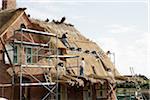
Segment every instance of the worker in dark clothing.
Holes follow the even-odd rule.
[[[70,46],[67,39],[67,35],[68,33],[67,32],[63,34],[62,37],[62,41],[64,45],[68,48],[70,47]]]
[[[80,76],[84,76],[85,63],[85,62],[83,57],[82,60],[80,64]]]

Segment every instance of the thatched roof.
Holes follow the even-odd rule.
[[[104,52],[96,43],[91,41],[85,37],[73,26],[71,26],[65,23],[57,24],[54,22],[46,22],[32,19],[31,21],[33,24],[37,24],[41,27],[45,29],[45,31],[51,32],[57,34],[58,34],[59,37],[61,37],[63,33],[67,32],[68,34],[68,40],[71,46],[75,47],[76,48],[80,48],[83,50],[80,52],[73,53],[75,52],[68,49],[66,49],[67,53],[70,54],[70,53],[77,54],[81,57],[80,58],[84,57],[85,59],[86,64],[85,69],[85,73],[86,75],[95,74],[91,66],[94,65],[96,72],[97,75],[100,76],[109,76],[109,72],[104,69],[104,66],[110,68],[112,71],[115,70],[115,75],[118,76],[120,75],[115,67],[108,57]],[[93,55],[90,53],[91,54],[84,53],[85,50],[89,50],[90,52],[94,51],[99,52],[103,52],[102,56],[103,56],[100,61]],[[69,67],[69,65],[77,65],[77,62],[73,59],[67,59],[67,66],[65,67]],[[73,69],[76,75],[79,74],[77,68],[73,67],[75,68],[70,68]]]
[[[68,70],[66,73],[64,76],[63,74],[62,77],[66,77],[65,75],[70,75],[68,76],[71,80],[73,76],[74,77],[79,76],[79,62],[80,62],[82,57],[86,58],[85,59],[85,72],[84,70],[85,77],[83,78],[93,81],[91,78],[96,78],[94,81],[96,81],[96,79],[106,78],[114,79],[114,75],[116,76],[120,76],[120,75],[115,67],[106,54],[95,42],[91,41],[84,36],[72,25],[64,23],[55,23],[54,21],[50,22],[46,22],[33,19],[29,19],[32,23],[32,29],[36,29],[42,31],[44,31],[57,34],[59,38],[63,35],[62,34],[67,32],[68,34],[68,41],[70,45],[76,49],[80,47],[82,51],[74,51],[66,48],[63,44],[60,39],[58,39],[58,48],[62,48],[66,50],[65,55],[75,54],[81,56],[79,57],[79,61],[77,64],[77,60],[73,59],[66,59],[64,62],[66,66],[66,70]],[[9,26],[19,17],[23,14],[25,9],[23,9],[19,8],[21,9],[6,11],[1,11],[0,14],[0,34],[1,34],[8,29]],[[26,68],[25,70],[35,75],[38,73],[40,73],[40,74],[44,72],[43,68],[33,69],[35,68]],[[90,53],[93,51],[94,51],[97,53],[101,53],[100,57],[98,58],[96,58],[94,54]],[[53,37],[51,41],[55,46],[56,44],[55,37]],[[19,73],[19,69],[18,68],[14,68],[16,69],[16,73]],[[52,59],[53,62],[56,62],[56,59]],[[11,73],[10,69],[8,69],[9,73]],[[84,52],[86,51],[89,51],[89,53]],[[75,79],[73,80],[78,81],[80,80],[75,80]],[[38,40],[40,39],[36,39],[34,40]],[[55,64],[53,63],[53,65],[57,65]],[[111,69],[111,72],[108,72],[110,71]]]

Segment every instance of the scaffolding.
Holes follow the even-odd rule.
[[[34,86],[43,86],[46,90],[47,88],[48,92],[42,99],[43,100],[45,100],[51,93],[55,95],[57,99],[57,93],[53,92],[55,91],[53,90],[58,88],[58,82],[51,82],[53,81],[49,78],[51,77],[48,72],[49,72],[49,68],[53,67],[50,63],[51,54],[56,55],[56,61],[58,58],[57,40],[58,42],[57,32],[56,34],[45,32],[34,30],[21,28],[21,29],[14,31],[14,35],[13,48],[15,48],[16,44],[18,44],[21,50],[19,56],[20,54],[20,62],[18,63],[20,66],[19,81],[20,79],[20,100],[22,100],[23,96],[22,90],[23,92],[23,87]],[[31,34],[40,36],[40,35],[48,37],[48,42],[43,44],[43,43],[29,42],[25,41],[24,36],[24,34],[30,35],[31,37]],[[45,69],[44,74],[45,79],[46,81],[44,82],[37,78],[33,75],[25,70],[24,68],[40,68]],[[35,80],[37,82],[23,82],[23,73],[24,73],[28,74],[31,78]],[[48,58],[49,63],[46,65],[38,64],[39,59],[41,59],[46,58],[44,57]],[[55,37],[56,39],[56,47],[55,49],[51,47],[50,43],[51,37]],[[32,59],[34,59],[34,62],[32,62]],[[57,69],[57,63],[56,65],[56,71]],[[31,51],[34,50],[34,52]],[[44,53],[46,52],[47,54]],[[26,48],[26,52],[25,50]],[[25,57],[25,61],[24,59]],[[18,37],[20,38],[17,38]],[[24,53],[25,52],[27,53]],[[35,58],[32,58],[33,57]]]
[[[59,55],[58,52],[58,36],[56,32],[56,34],[45,32],[30,29],[26,29],[22,28],[18,30],[16,30],[14,31],[13,40],[12,38],[13,51],[15,51],[16,46],[19,46],[20,50],[20,52],[19,54],[15,54],[19,57],[19,61],[18,62],[16,57],[17,64],[13,58],[13,62],[9,57],[9,54],[7,54],[10,63],[12,66],[12,70],[13,74],[12,79],[12,84],[6,84],[2,86],[0,84],[0,87],[10,87],[10,85],[13,89],[12,90],[14,91],[14,86],[19,86],[20,88],[20,100],[22,100],[23,96],[24,96],[22,91],[24,87],[35,86],[43,86],[48,92],[42,99],[42,100],[46,100],[47,98],[51,100],[55,99],[58,100],[59,91],[58,90],[59,86],[58,75],[58,59],[61,58],[76,58],[80,57],[78,56]],[[36,76],[25,70],[25,68],[39,68],[44,69],[42,75],[44,75],[44,81],[39,80]],[[55,67],[57,72],[56,73],[56,81],[54,82],[52,81],[51,76],[49,72],[49,69]],[[40,36],[41,34],[41,37],[44,36],[46,37],[48,41],[46,42],[38,42],[33,39],[32,35],[35,36]],[[31,78],[35,81],[33,82],[25,82],[23,79],[25,74],[27,74]],[[15,72],[15,68],[18,67],[19,65],[19,75],[18,73],[19,79],[19,83],[16,83],[15,80],[15,76],[17,76]],[[49,62],[45,65],[37,62],[41,59],[45,59]],[[54,37],[55,39],[55,48],[51,46],[53,46],[51,43],[51,37]],[[51,58],[56,58],[56,60],[55,65],[51,65]],[[101,51],[98,55],[98,53],[95,54],[99,56],[97,57],[100,59],[103,57],[101,53]],[[70,68],[75,67],[79,68],[78,63],[79,63],[78,58],[77,60],[77,66],[69,66]],[[53,94],[56,97],[54,98],[50,98],[51,96],[49,95]],[[34,62],[31,61],[32,57],[34,60]],[[111,87],[111,90],[113,90],[113,87],[109,86]],[[7,50],[5,48],[6,54],[7,52]],[[80,74],[78,72],[80,71],[77,71],[77,74]],[[5,45],[3,44],[4,46],[2,47],[5,47]],[[34,52],[31,51],[34,50]],[[81,51],[80,54],[82,53]],[[78,79],[78,75],[77,76]],[[55,90],[57,91],[54,91]]]
[[[0,39],[5,51],[7,57],[11,66],[12,74],[12,84],[0,84],[0,86],[4,93],[4,88],[7,87],[11,87],[12,89],[12,94],[11,99],[13,100],[14,98],[14,96],[15,86],[21,87],[20,88],[19,96],[20,100],[21,100],[24,98],[23,89],[24,87],[39,86],[43,86],[48,92],[43,96],[42,100],[46,100],[47,98],[51,100],[55,99],[57,100],[59,99],[58,94],[59,96],[58,89],[59,84],[58,77],[58,59],[61,58],[77,58],[77,66],[75,67],[78,67],[78,57],[80,56],[59,55],[58,52],[58,35],[53,33],[44,32],[30,29],[20,28],[19,30],[15,30],[12,39],[8,42],[11,44],[13,53],[13,60],[10,56],[5,46],[4,41],[2,38]],[[34,68],[39,68],[43,69],[43,73],[40,74],[44,75],[44,81],[37,78],[36,75],[34,75],[24,69],[29,68],[31,69]],[[51,78],[50,68],[55,68],[56,70],[56,80],[54,83]],[[42,43],[40,42],[34,41],[37,37],[44,36],[47,38],[48,38],[46,42]],[[28,78],[33,80],[35,80],[31,82],[23,80],[26,75],[28,75],[27,79]],[[45,60],[49,63],[43,64],[40,63],[42,62],[38,62],[42,59],[47,59]],[[51,42],[51,38],[55,38],[55,46],[54,48]],[[51,58],[55,58],[56,62],[52,66],[51,62]],[[16,68],[20,69],[18,75],[16,75]],[[16,82],[16,78],[18,77],[19,79],[19,83]],[[32,36],[35,36],[33,40],[33,38]],[[54,95],[53,97],[50,95]],[[30,39],[28,38],[29,36],[30,38]],[[19,51],[18,49],[16,48],[19,48]],[[17,58],[14,57],[17,56]],[[34,59],[33,61],[31,60]]]
[[[58,41],[58,37],[56,32],[56,34],[45,32],[35,30],[20,28],[22,29],[16,30],[14,32],[12,45],[13,49],[13,59],[11,59],[9,54],[8,53],[4,43],[4,41],[2,38],[0,39],[4,49],[6,53],[6,55],[8,59],[12,69],[12,84],[0,84],[0,86],[2,89],[3,91],[4,87],[12,87],[12,94],[11,99],[13,100],[14,87],[17,86],[21,87],[20,88],[20,100],[24,99],[23,98],[23,87],[34,86],[42,86],[49,91],[48,92],[45,96],[44,96],[42,100],[45,100],[50,94],[54,94],[57,100],[58,100],[58,95],[57,91],[58,87],[58,82],[51,82],[53,81],[49,78],[51,77],[48,72],[49,72],[49,68],[50,68],[54,67],[50,64],[50,58],[52,57],[56,57],[56,71],[57,69],[58,51],[57,45]],[[43,72],[46,82],[44,82],[37,78],[33,75],[24,69],[25,68],[38,68],[45,69],[44,74]],[[31,34],[40,36],[40,35],[48,37],[48,39],[47,43],[37,43],[33,41],[32,42],[28,41],[26,41],[24,37],[25,35],[23,34],[28,34],[32,39],[30,40],[34,40],[33,39],[31,36]],[[29,76],[35,81],[33,82],[24,82],[23,77],[24,77],[23,74],[25,73]],[[16,76],[15,69],[18,65],[19,67],[19,83],[17,83],[15,82]],[[44,58],[48,59],[49,63],[46,65],[38,64],[39,59],[43,59]],[[51,45],[50,44],[51,37],[55,37],[56,41],[56,47],[52,49]],[[15,55],[15,50],[16,46],[19,46],[20,50],[20,51],[19,55],[16,48],[16,53]],[[34,57],[34,63],[32,63],[32,58],[30,57]],[[34,49],[34,53],[33,54],[29,54],[32,53],[32,49]],[[17,56],[16,59],[14,57],[14,55]],[[54,89],[56,89],[56,93],[55,94]],[[20,58],[17,58],[18,56]],[[58,80],[58,75],[57,78]],[[13,60],[15,59],[15,61]],[[27,53],[24,53],[25,52]],[[48,54],[45,54],[46,53]]]

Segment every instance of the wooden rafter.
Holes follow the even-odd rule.
[[[13,72],[12,85],[12,93],[11,100],[15,99],[14,98],[14,92],[15,88],[14,90],[15,86],[14,87],[15,83],[14,85],[15,81],[15,73],[14,66],[10,58],[4,43],[4,39],[3,41],[2,37],[0,37],[0,40],[5,52],[6,52],[6,56],[7,56],[11,66]]]
[[[35,42],[32,35],[30,33],[29,36],[31,39],[32,43],[36,43]]]
[[[27,36],[24,34],[22,34],[22,36],[31,42],[33,42],[34,43],[32,39],[31,39]],[[29,36],[30,36],[30,35],[29,34]]]

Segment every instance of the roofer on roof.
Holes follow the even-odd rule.
[[[80,64],[80,75],[83,76],[84,76],[84,72],[85,62],[83,57],[82,60]]]
[[[67,32],[62,35],[62,39],[61,39],[64,45],[68,48],[70,47],[70,46],[67,39],[67,35],[68,33]]]

